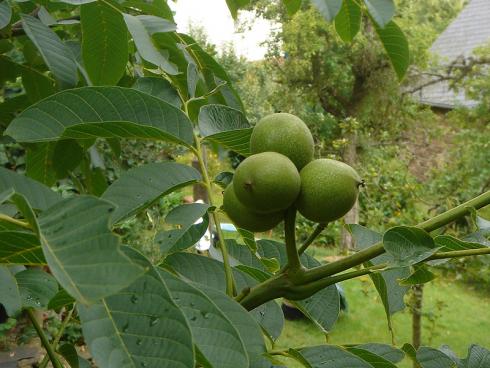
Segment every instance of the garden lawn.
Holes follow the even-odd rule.
[[[443,344],[447,344],[460,356],[466,356],[466,351],[470,344],[475,343],[490,348],[490,295],[479,292],[467,285],[455,282],[448,281],[441,278],[425,286],[424,293],[423,344],[438,347]],[[379,342],[384,343],[390,343],[391,339],[387,326],[384,310],[370,279],[366,277],[347,281],[341,284],[345,291],[349,305],[349,313],[341,315],[333,330],[328,337],[328,342],[333,344]],[[326,343],[326,338],[313,324],[305,321],[287,321],[283,333],[277,342],[276,348],[296,347]],[[411,314],[406,310],[394,315],[393,324],[398,347],[411,340]],[[289,368],[303,367],[298,363],[287,358],[283,363]],[[403,362],[400,367],[407,368],[412,366],[407,362]]]

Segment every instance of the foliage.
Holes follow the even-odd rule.
[[[71,345],[57,345],[34,317],[34,311],[50,309],[70,311],[63,322],[69,323],[73,304],[81,323],[84,341],[98,367],[270,367],[276,356],[289,356],[311,367],[323,366],[322,357],[328,354],[336,367],[394,365],[406,355],[423,365],[432,359],[458,362],[451,352],[424,347],[417,350],[407,344],[401,349],[387,345],[321,346],[275,350],[268,347],[281,334],[284,320],[275,299],[287,297],[324,332],[331,330],[339,315],[339,293],[334,283],[363,275],[371,275],[388,317],[403,307],[404,286],[398,285],[399,276],[416,278],[420,263],[490,253],[480,228],[471,240],[434,238],[429,234],[490,204],[489,191],[414,227],[396,226],[381,234],[359,227],[354,231],[360,250],[338,261],[322,264],[304,252],[309,244],[296,248],[295,207],[289,207],[284,225],[285,243],[264,239],[256,241],[249,232],[240,232],[245,244],[225,238],[220,226],[221,212],[203,148],[216,146],[247,155],[251,130],[240,97],[223,67],[191,37],[177,32],[167,2],[113,1],[13,2],[1,2],[2,67],[0,77],[9,93],[4,93],[0,107],[1,126],[12,145],[6,149],[26,150],[25,175],[13,165],[0,169],[0,233],[3,244],[0,271],[0,299],[9,316],[24,311],[39,336],[53,367],[61,368],[60,354],[73,366],[86,364]],[[299,44],[309,50],[293,49],[285,62],[298,72],[286,77],[302,76],[300,53],[314,57],[310,66],[322,83],[333,70],[341,74],[326,87],[342,86],[339,96],[329,95],[322,108],[327,112],[332,102],[339,129],[352,130],[350,103],[358,98],[360,78],[372,77],[368,60],[380,61],[384,73],[390,73],[381,47],[368,48],[378,33],[399,78],[403,77],[409,62],[405,38],[393,21],[394,2],[365,0],[360,6],[374,28],[351,47],[335,41],[326,48],[307,28]],[[133,229],[128,223],[167,196],[197,182],[206,188],[210,204],[176,206],[164,219],[171,229],[156,234],[153,246],[159,249],[149,259],[134,248],[122,243],[117,235]],[[120,163],[123,149],[133,141],[158,142],[149,149],[179,146],[173,153],[185,152],[197,160],[199,170],[185,163],[168,160],[145,163],[139,156],[126,166]],[[320,33],[333,29],[316,12],[331,20],[347,11],[340,0],[322,0],[305,7],[292,22],[294,28],[312,22]],[[191,251],[209,220],[219,235],[218,249],[212,248],[209,257]],[[461,364],[473,368],[478,355],[490,355],[483,347],[472,346]],[[249,1],[227,1],[233,15]],[[336,49],[336,61],[331,70],[326,55]],[[350,68],[342,68],[343,60],[356,57]],[[289,13],[303,7],[287,2]],[[362,83],[362,89],[374,89],[376,84]],[[117,163],[103,164],[109,155]],[[317,113],[315,102],[308,113]],[[397,84],[391,73],[391,89]],[[331,118],[319,115],[320,122]]]

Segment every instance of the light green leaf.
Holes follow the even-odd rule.
[[[77,66],[75,62],[74,57],[70,50],[61,40],[56,33],[38,19],[28,15],[22,14],[21,19],[23,28],[26,34],[36,46],[48,67],[53,73],[61,89],[75,87],[78,81]]]
[[[456,367],[456,365],[452,360],[452,359],[445,354],[439,350],[432,348],[423,346],[418,349],[416,354],[416,358],[418,362],[422,368],[451,368]]]
[[[320,346],[308,347],[296,351],[300,354],[302,358],[310,364],[311,368],[374,368],[369,364],[355,355],[337,346],[331,345],[322,345]]]
[[[6,27],[10,22],[12,14],[12,11],[10,6],[7,0],[4,0],[0,2],[0,30]]]
[[[399,285],[407,286],[427,283],[435,279],[436,275],[431,272],[426,266],[422,264],[423,265],[415,265],[412,273],[407,277],[399,280]]]
[[[323,17],[329,22],[333,20],[337,15],[341,8],[342,4],[342,0],[312,0],[312,2],[317,8]]]
[[[393,257],[393,262],[395,265],[400,267],[413,265],[426,259],[439,250],[431,236],[423,230],[415,227],[401,226],[394,227],[385,232],[383,236],[383,244],[387,253]]]
[[[344,42],[351,42],[360,30],[361,22],[361,8],[355,0],[344,0],[342,4],[342,8],[335,19],[335,27],[338,34]]]
[[[176,24],[173,22],[158,16],[150,15],[139,15],[135,17],[144,25],[144,26],[150,35],[157,33],[173,32],[176,31]]]
[[[370,14],[376,22],[381,28],[385,27],[391,20],[395,13],[395,5],[393,0],[364,0],[365,3]]]
[[[142,77],[138,78],[132,88],[148,94],[161,99],[166,102],[180,109],[182,102],[177,92],[173,86],[166,80],[162,78],[154,77]]]
[[[11,272],[8,267],[0,266],[0,303],[4,306],[6,311],[9,316],[15,315],[21,308],[22,304],[19,290],[16,279]]]
[[[368,363],[374,368],[397,368],[397,366],[388,360],[376,354],[366,350],[355,347],[351,347],[346,350],[357,356],[363,360]]]
[[[39,240],[34,234],[26,232],[16,231],[0,231],[0,264],[11,264],[37,266],[46,264]]]
[[[123,138],[159,139],[189,145],[193,142],[192,124],[182,111],[160,99],[135,90],[130,88],[114,87],[85,87],[77,89],[60,92],[41,101],[25,110],[12,121],[5,133],[20,142],[37,142],[58,140],[61,138],[92,139],[96,137],[111,138],[116,137]]]
[[[116,223],[140,211],[149,206],[162,196],[174,191],[187,185],[195,183],[201,179],[201,176],[197,170],[190,166],[171,162],[154,163],[134,168],[126,172],[117,180],[103,193],[102,198],[115,204],[117,207],[112,217],[112,222]]]
[[[50,300],[58,292],[58,285],[54,277],[40,269],[34,268],[29,268],[31,269],[24,270],[15,274],[15,278],[17,282],[22,302],[22,306],[26,308],[45,309],[47,306]]]
[[[376,31],[387,53],[393,67],[400,81],[403,79],[408,69],[410,62],[410,54],[408,42],[404,34],[397,24],[393,21],[391,21],[383,28],[381,28],[375,24]]]
[[[123,75],[128,61],[128,41],[126,27],[124,20],[120,12],[116,11],[111,5],[101,1],[86,4],[81,6],[80,13],[82,36],[82,55],[85,69],[93,85],[116,85]]]
[[[0,193],[11,188],[17,193],[23,195],[34,209],[44,210],[51,206],[60,200],[61,196],[42,184],[27,177],[1,167],[0,168]]]
[[[227,5],[234,20],[235,19],[236,20],[237,19],[238,11],[239,9],[244,7],[248,5],[250,2],[250,0],[226,0]]]
[[[192,332],[193,339],[199,350],[208,364],[212,367],[229,368],[237,367],[249,368],[249,363],[244,344],[237,330],[226,315],[215,303],[212,299],[202,292],[196,287],[183,281],[164,270],[160,270],[160,275],[168,286],[173,299],[186,316]]]
[[[139,54],[140,54],[143,59],[157,66],[170,75],[174,75],[178,74],[178,70],[174,64],[170,62],[164,54],[157,49],[148,31],[142,21],[135,16],[128,14],[123,14],[124,20],[133,39]]]
[[[118,238],[110,232],[108,226],[110,216],[114,209],[110,203],[90,196],[81,196],[63,200],[39,215],[38,221],[41,234],[41,242],[44,255],[53,274],[64,289],[78,301],[84,304],[88,304],[120,290],[128,285],[144,272],[141,267],[135,264],[121,252]]]
[[[198,121],[200,130],[205,139],[217,143],[245,156],[250,155],[250,139],[252,132],[250,125],[241,111],[222,105],[205,105],[200,109]]]
[[[293,15],[301,8],[302,0],[283,0],[283,2],[285,6],[288,13],[288,15],[292,16]]]
[[[147,260],[133,249],[125,247],[124,251],[131,260],[147,270],[128,287],[92,305],[78,307],[85,339],[98,367],[106,368],[194,368],[194,353],[192,343],[191,331],[183,313],[172,299],[166,282]]]

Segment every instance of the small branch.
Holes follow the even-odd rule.
[[[50,360],[54,368],[63,368],[63,366],[58,359],[55,352],[42,328],[36,319],[32,309],[28,308],[30,309],[26,309],[27,314],[33,325],[37,333],[41,340],[42,345],[46,350]]]
[[[319,223],[314,230],[302,245],[299,249],[298,252],[299,255],[303,254],[307,249],[326,227],[327,223]]]
[[[441,259],[445,259],[465,257],[471,256],[484,255],[490,254],[490,248],[477,248],[479,249],[460,250],[456,251],[443,252],[435,253],[427,259],[423,262],[427,261]]]
[[[293,273],[301,269],[301,264],[296,246],[295,232],[296,208],[293,206],[286,210],[284,223],[285,231],[285,243],[288,261],[287,265],[290,272]]]
[[[5,221],[16,225],[22,227],[29,229],[30,229],[30,225],[26,222],[19,220],[13,218],[7,215],[3,214],[0,213],[0,221]]]

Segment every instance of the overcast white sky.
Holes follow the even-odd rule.
[[[225,0],[179,0],[175,3],[169,1],[169,4],[176,13],[175,18],[179,31],[184,32],[188,32],[189,24],[202,26],[205,30],[210,41],[219,47],[228,42],[233,42],[237,54],[242,55],[251,60],[257,60],[263,58],[267,48],[259,45],[267,39],[270,32],[270,24],[265,20],[259,18],[253,19],[254,15],[248,12],[240,12],[240,17],[253,23],[251,30],[247,30],[242,33],[235,33],[236,27],[227,7]]]

